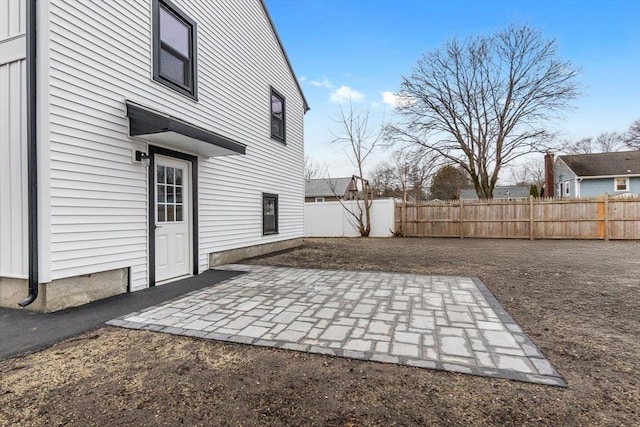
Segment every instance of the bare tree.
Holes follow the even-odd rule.
[[[544,163],[542,159],[538,157],[516,165],[511,166],[509,170],[510,177],[514,184],[519,185],[535,185],[540,189],[544,181]]]
[[[519,164],[520,165],[512,165],[509,169],[510,180],[516,185],[525,185],[529,184],[529,176],[528,172],[523,165]]]
[[[428,184],[437,167],[441,165],[436,152],[421,147],[414,149],[409,154],[410,165],[409,172],[409,182],[411,190],[412,198],[415,202],[426,200],[428,196],[427,191]]]
[[[631,150],[640,150],[640,118],[634,121],[626,132],[623,137],[623,141],[626,147]]]
[[[623,150],[623,138],[621,134],[617,132],[604,132],[596,137],[596,144],[598,148],[599,152],[615,152]]]
[[[528,175],[528,179],[530,184],[536,185],[537,189],[541,191],[543,187],[545,179],[545,171],[544,160],[541,158],[536,158],[524,164],[524,167]]]
[[[304,170],[305,180],[309,180],[322,177],[326,172],[326,165],[322,166],[309,157],[305,155],[304,160]]]
[[[410,170],[411,166],[410,151],[405,149],[395,150],[393,155],[394,161],[393,159],[397,179],[402,195],[403,204],[406,206],[409,198],[410,178]]]
[[[395,197],[395,190],[398,186],[397,177],[393,166],[387,162],[381,162],[370,172],[372,188],[375,194],[381,197]]]
[[[614,132],[604,132],[595,137],[597,138],[589,137],[583,138],[573,143],[569,143],[564,150],[571,154],[580,154],[603,153],[620,151],[623,147],[623,137],[620,133]]]
[[[356,209],[350,209],[341,201],[342,205],[351,216],[354,221],[354,225],[361,236],[368,237],[371,229],[371,208],[372,196],[368,181],[362,177],[368,157],[383,143],[383,134],[384,124],[380,125],[379,129],[374,127],[369,121],[369,111],[361,112],[354,111],[351,102],[347,109],[340,106],[339,116],[335,119],[340,129],[335,134],[333,142],[347,145],[346,151],[348,158],[358,171],[356,178],[360,180],[362,193],[362,204],[360,199],[356,200]]]
[[[590,154],[595,152],[594,142],[592,137],[586,137],[573,142],[566,141],[564,151],[570,154]]]
[[[556,41],[543,39],[541,31],[526,26],[522,27],[511,26],[491,37],[481,36],[461,42],[455,39],[446,43],[444,47],[426,54],[417,63],[411,76],[402,78],[398,110],[405,119],[405,123],[389,128],[389,133],[397,140],[409,141],[436,151],[466,171],[471,179],[476,192],[480,198],[491,198],[502,167],[528,153],[546,151],[550,136],[544,128],[545,121],[567,107],[578,94],[576,79],[578,73],[571,63],[556,58]]]

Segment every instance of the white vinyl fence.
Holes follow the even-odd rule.
[[[305,203],[304,218],[304,227],[305,237],[360,237],[355,220],[338,201],[333,202]],[[371,212],[371,228],[370,237],[391,237],[395,226],[394,210],[395,204],[393,199],[380,199],[372,201]],[[344,201],[345,206],[354,212],[358,212],[356,201]],[[363,201],[359,203],[363,208]]]

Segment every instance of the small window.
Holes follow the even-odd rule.
[[[154,0],[153,8],[153,71],[155,80],[183,94],[196,99],[196,24],[168,0]]]
[[[263,235],[276,234],[278,233],[278,195],[273,194],[269,194],[263,193]]]
[[[571,195],[570,194],[570,181],[566,181],[564,185],[564,194],[567,196]]]
[[[271,137],[285,143],[285,98],[277,92],[272,87],[271,92]]]
[[[316,197],[315,200],[316,204],[317,203],[325,202],[325,198],[323,197]]]
[[[629,191],[629,179],[627,178],[615,178],[615,191]]]

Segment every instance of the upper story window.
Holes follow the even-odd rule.
[[[271,137],[285,143],[285,98],[277,92],[272,87],[271,92]]]
[[[615,191],[629,191],[629,179],[627,178],[615,178]]]
[[[153,0],[153,74],[155,80],[181,93],[191,97],[197,100],[196,51],[196,23],[188,17],[168,0]]]

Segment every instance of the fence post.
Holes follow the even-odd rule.
[[[530,240],[534,240],[534,211],[533,196],[531,195],[530,194],[529,199],[530,214],[529,217],[529,228]]]
[[[464,207],[463,203],[463,199],[459,199],[459,231],[460,239],[464,239],[464,216],[463,211]]]
[[[604,237],[605,241],[609,241],[609,227],[608,208],[608,200],[609,196],[610,195],[606,194],[604,200]]]
[[[410,237],[408,236],[407,227],[407,202],[405,199],[401,208],[401,225],[402,233],[403,237]]]

